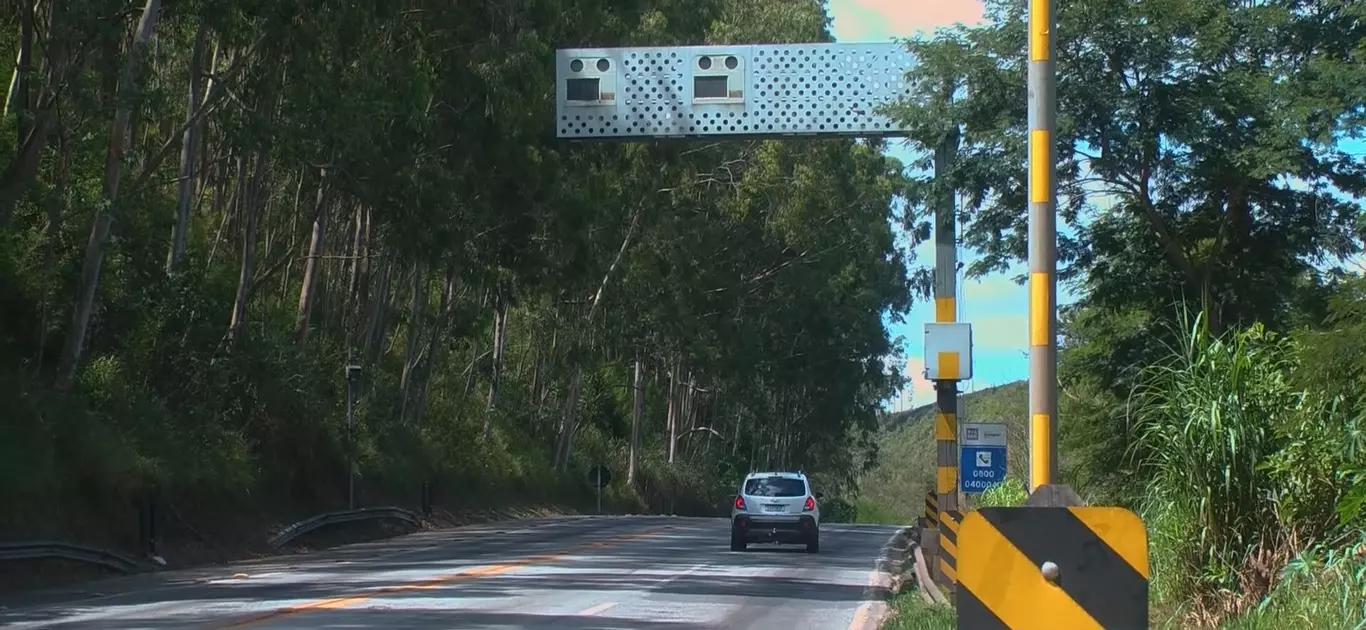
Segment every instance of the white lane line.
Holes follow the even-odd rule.
[[[665,579],[646,585],[646,590],[654,590],[658,588],[669,584],[681,578],[692,575],[702,569],[711,565],[712,563],[708,562],[693,566],[681,572],[675,574]]]
[[[590,616],[599,614],[617,606],[617,603],[611,602],[605,602],[576,613],[576,616]]]

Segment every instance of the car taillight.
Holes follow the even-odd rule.
[[[805,501],[803,508],[804,511],[811,511],[815,510],[816,506],[814,498],[810,496],[808,496]]]
[[[746,504],[742,496],[737,495],[734,501],[734,508],[738,510],[746,510]]]

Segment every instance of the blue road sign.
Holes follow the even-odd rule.
[[[960,491],[969,494],[978,494],[990,487],[1005,480],[1007,469],[1006,457],[1007,453],[1006,428],[1004,424],[996,423],[962,423],[960,427]]]

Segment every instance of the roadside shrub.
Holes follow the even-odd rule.
[[[1008,476],[1005,480],[989,487],[981,493],[975,503],[974,508],[997,507],[1014,507],[1022,505],[1029,496],[1027,485],[1016,477]]]
[[[822,501],[821,510],[822,521],[844,523],[850,523],[857,522],[859,514],[857,506],[851,502],[840,497],[827,497]]]
[[[1152,540],[1155,595],[1162,598],[1192,598],[1192,622],[1202,626],[1251,609],[1274,585],[1280,570],[1304,541],[1318,540],[1334,526],[1332,507],[1345,489],[1334,471],[1340,465],[1346,423],[1340,410],[1321,396],[1295,389],[1286,377],[1296,365],[1295,343],[1257,326],[1215,337],[1200,316],[1187,326],[1168,360],[1144,369],[1134,401],[1136,437],[1131,454],[1148,483],[1141,507]]]

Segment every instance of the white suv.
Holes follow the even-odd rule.
[[[820,510],[816,501],[824,496],[821,492],[812,493],[808,478],[800,472],[753,472],[747,475],[732,503],[731,516],[731,551],[744,551],[750,542],[771,542],[781,544],[805,544],[809,553],[818,553],[819,547]]]

